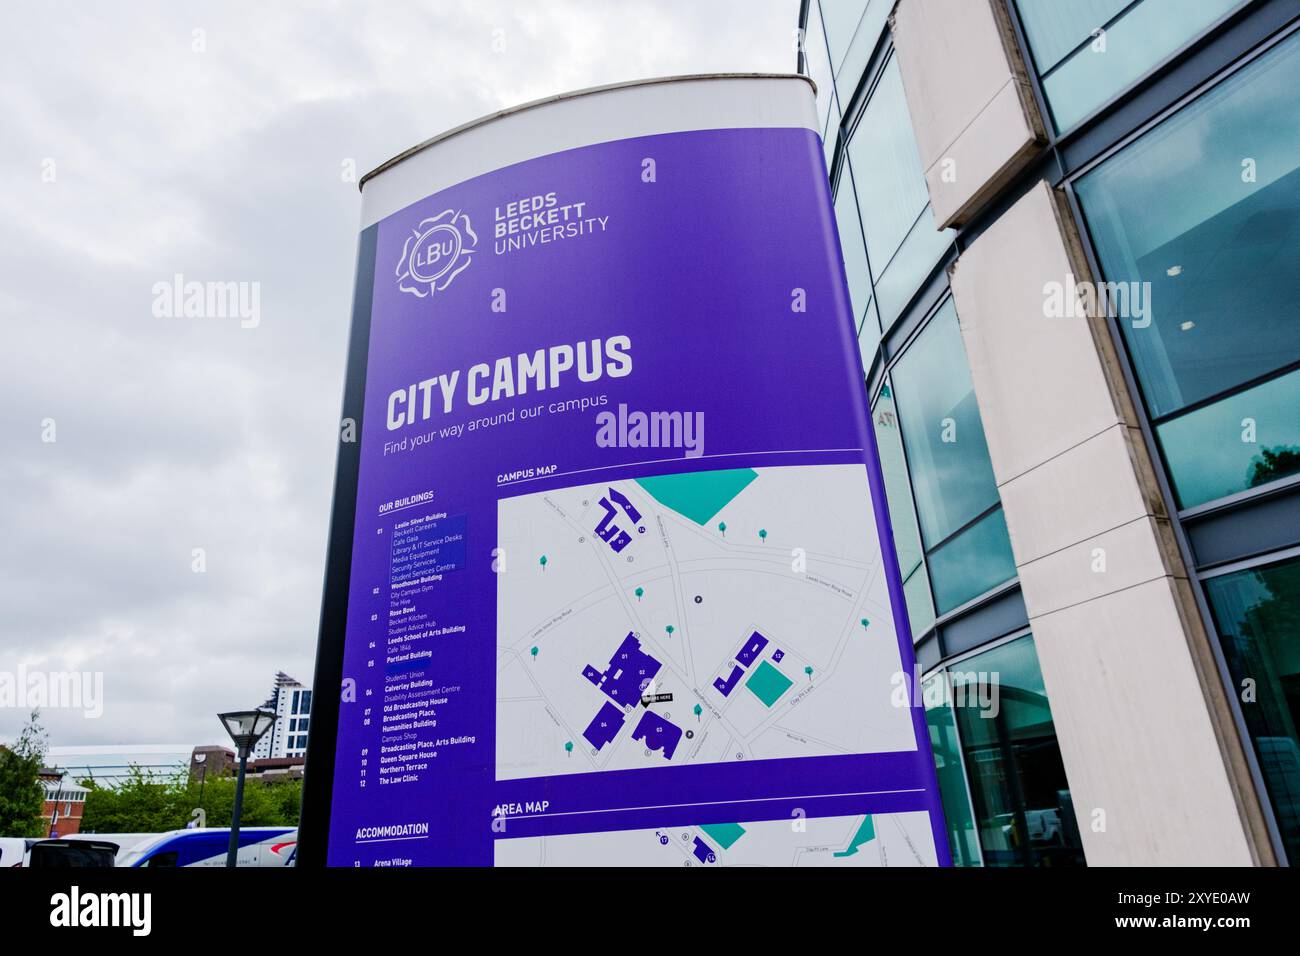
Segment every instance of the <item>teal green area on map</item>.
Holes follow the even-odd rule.
[[[875,835],[872,815],[866,815],[849,845],[845,851],[834,852],[833,856],[839,858],[851,856],[857,853],[860,846],[873,840]]]
[[[757,477],[757,471],[746,468],[657,476],[637,479],[637,483],[661,504],[702,526],[706,524]]]
[[[701,825],[700,829],[726,850],[730,848],[746,831],[740,824],[734,823],[716,824]]]
[[[763,660],[747,680],[745,686],[769,708],[773,706],[794,682],[766,660]]]

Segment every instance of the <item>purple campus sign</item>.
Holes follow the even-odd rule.
[[[358,285],[370,295],[353,527],[332,530],[352,540],[327,835],[330,865],[945,865],[949,859],[924,714],[917,699],[912,651],[818,135],[802,128],[729,128],[632,137],[554,152],[464,180],[379,219]]]

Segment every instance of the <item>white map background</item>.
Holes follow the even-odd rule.
[[[894,704],[894,676],[902,670],[864,466],[851,465],[756,468],[757,477],[703,525],[661,504],[632,479],[503,499],[499,504],[499,543],[508,561],[498,580],[497,779],[737,760],[915,750],[911,715]],[[582,735],[608,697],[582,674],[588,664],[603,672],[628,631],[637,632],[644,651],[664,664],[648,693],[672,695],[672,701],[650,705],[654,712],[692,735],[681,740],[671,760],[630,738],[644,708],[632,707],[617,737],[596,751]],[[726,698],[712,684],[732,671],[735,656],[755,629],[770,639],[761,656],[792,682],[770,708],[744,685],[760,662],[756,659]],[[642,534],[620,512],[618,519],[633,537],[620,554],[593,533],[605,512],[598,503],[613,488],[623,493],[641,513]],[[798,548],[806,555],[806,570],[794,570]]]
[[[853,846],[861,833],[862,815],[815,818],[800,821],[798,829],[789,819],[742,824],[745,834],[725,849],[705,830],[689,826],[497,840],[494,845],[496,866],[781,866],[843,866],[848,867],[937,866],[928,813],[919,811],[874,815],[872,838]],[[693,853],[696,838],[704,840],[714,851],[712,862],[701,862]]]

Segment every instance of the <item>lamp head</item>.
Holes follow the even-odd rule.
[[[263,735],[269,730],[276,720],[276,715],[272,712],[260,709],[231,712],[219,714],[219,718],[241,754],[250,750]]]

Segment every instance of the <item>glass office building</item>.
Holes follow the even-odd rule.
[[[1141,863],[1283,864],[1300,858],[1300,24],[1296,0],[804,0],[799,68],[813,79],[841,246],[919,665],[955,862],[975,866]],[[1074,322],[1046,306],[1055,287],[1092,294],[1094,309]],[[995,674],[1001,702],[992,716],[962,702],[961,687]]]

